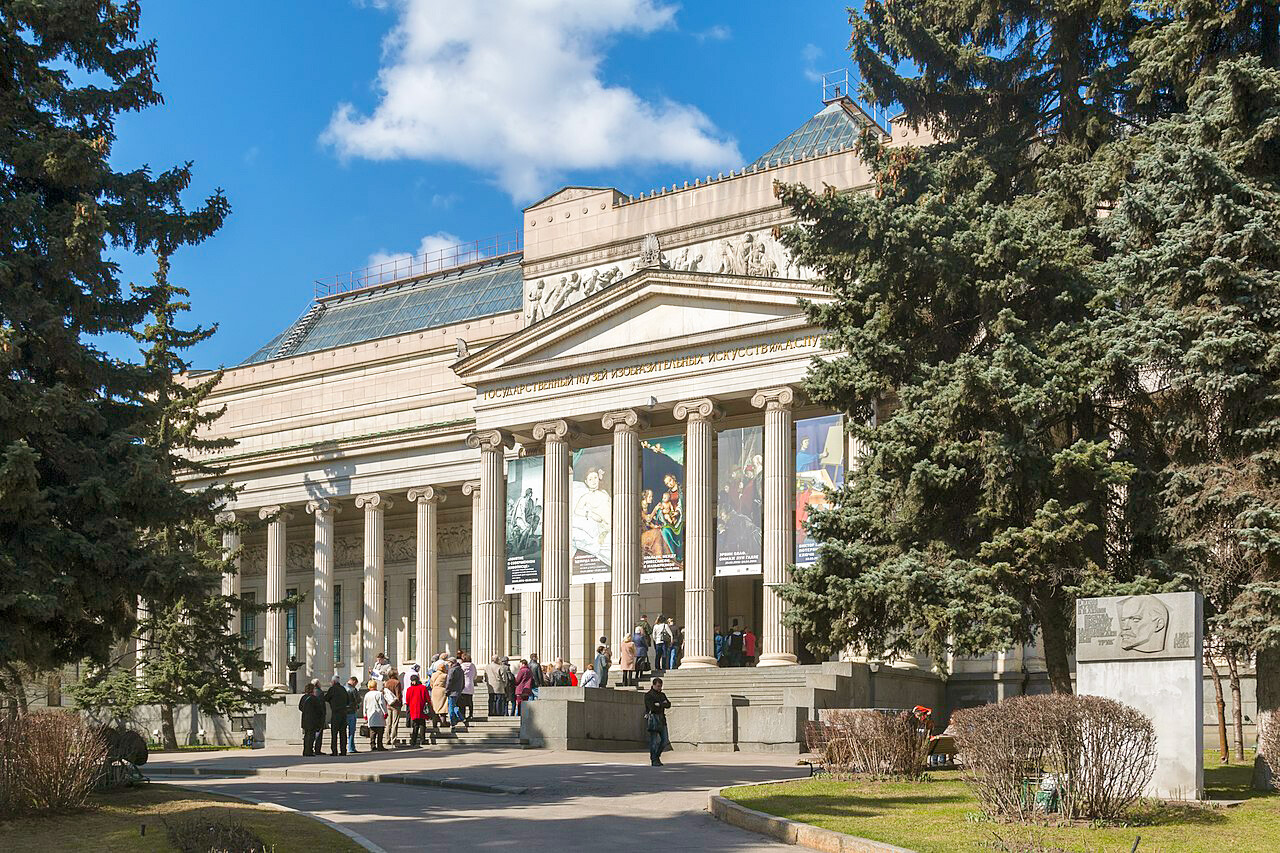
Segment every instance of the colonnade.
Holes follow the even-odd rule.
[[[713,667],[716,472],[714,467],[715,423],[724,413],[713,398],[700,398],[676,402],[672,413],[685,427],[684,513],[685,521],[684,608],[684,667]],[[794,632],[783,623],[786,606],[777,589],[787,581],[795,546],[794,505],[793,389],[784,387],[757,391],[751,404],[764,412],[763,617],[759,666],[796,664]],[[542,590],[522,599],[529,647],[541,651],[544,660],[570,657],[570,487],[572,446],[581,434],[578,424],[563,418],[534,424],[532,433],[544,456],[544,493]],[[493,428],[469,434],[465,443],[480,452],[479,479],[462,483],[462,494],[472,500],[472,656],[481,663],[503,652],[506,502],[505,453],[515,445],[511,433]],[[604,413],[600,422],[612,439],[612,530],[610,619],[618,637],[638,621],[641,565],[641,433],[650,427],[647,415],[635,408]],[[311,634],[306,651],[306,671],[314,677],[333,672],[334,520],[340,508],[332,499],[313,499],[303,507],[315,520]],[[385,513],[394,503],[391,495],[377,492],[355,495],[354,506],[363,512],[363,587],[361,650],[365,666],[384,648]],[[404,496],[416,509],[415,593],[415,647],[429,650],[437,633],[438,559],[438,512],[447,495],[440,487],[428,485],[407,490]],[[288,505],[261,506],[256,515],[266,523],[266,602],[280,602],[286,595],[287,526],[294,513]],[[289,679],[284,610],[267,610],[263,655],[268,665],[265,685],[284,692]],[[228,555],[237,553],[242,540],[237,529],[229,526],[222,543]],[[225,576],[223,594],[240,594],[239,573]],[[224,512],[216,520],[227,525],[237,521],[237,512]]]

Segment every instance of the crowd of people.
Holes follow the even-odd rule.
[[[324,728],[330,728],[329,756],[357,753],[357,734],[367,740],[368,751],[383,751],[402,744],[416,749],[434,743],[442,727],[467,726],[475,719],[474,697],[480,672],[466,651],[452,655],[443,651],[424,663],[412,662],[398,669],[380,652],[363,678],[334,676],[326,687],[317,679],[304,686],[299,704],[303,734],[303,756],[323,755]],[[582,668],[560,658],[545,664],[532,652],[527,658],[493,657],[484,665],[483,678],[488,687],[488,717],[519,716],[523,703],[536,700],[542,687],[608,688],[615,664],[608,638],[601,636],[593,660]],[[670,705],[662,691],[661,673],[680,667],[684,648],[683,632],[673,619],[660,614],[653,624],[643,614],[630,634],[623,636],[616,667],[621,673],[619,687],[639,689],[646,672],[655,673],[645,697],[645,716],[654,766],[660,766],[659,754],[668,746],[665,711]],[[715,626],[714,655],[722,668],[754,665],[757,637],[735,619],[727,632]],[[402,722],[408,730],[408,744],[400,743]]]

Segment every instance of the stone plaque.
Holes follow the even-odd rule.
[[[1189,592],[1078,599],[1076,606],[1076,653],[1078,661],[1130,660],[1196,658],[1199,654],[1196,594]]]

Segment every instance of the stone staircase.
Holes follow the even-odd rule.
[[[786,694],[788,688],[807,688],[811,676],[823,676],[822,665],[808,666],[716,668],[670,670],[664,676],[663,689],[674,707],[699,707],[708,694],[726,694],[742,700],[742,704],[751,706],[780,705],[788,704]]]

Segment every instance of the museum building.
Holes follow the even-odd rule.
[[[230,628],[265,650],[266,683],[292,690],[306,678],[362,672],[379,651],[401,664],[438,650],[468,649],[479,663],[504,654],[589,663],[602,636],[614,650],[641,617],[671,616],[684,630],[683,668],[714,666],[713,630],[735,623],[756,633],[760,667],[804,663],[804,646],[782,622],[784,604],[775,592],[792,565],[816,558],[803,518],[854,457],[837,414],[809,405],[798,389],[812,359],[822,357],[821,330],[809,324],[799,301],[829,298],[779,241],[794,217],[774,196],[775,181],[859,192],[872,182],[852,146],[866,128],[893,146],[929,143],[919,132],[879,123],[847,97],[837,97],[744,169],[630,196],[610,187],[565,187],[526,209],[518,233],[319,282],[315,298],[297,320],[238,366],[228,369],[208,405],[227,409],[213,429],[236,444],[214,456],[240,491],[222,518],[237,523],[223,544],[240,562],[226,589],[264,603],[305,592],[304,604],[284,611],[242,614]],[[1003,672],[1044,671],[1033,648],[950,665],[986,684]],[[894,667],[929,669],[930,662],[905,656]]]

